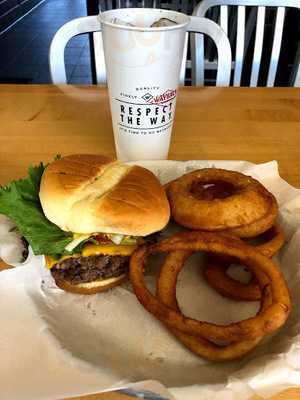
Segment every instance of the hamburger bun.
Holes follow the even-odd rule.
[[[57,279],[52,275],[54,279],[57,286],[61,289],[65,291],[77,294],[81,294],[88,295],[95,294],[101,292],[107,291],[109,289],[119,285],[128,279],[127,274],[123,274],[119,276],[101,280],[96,280],[91,282],[85,283],[72,284],[66,280]]]
[[[81,155],[70,155],[54,161],[46,168],[42,177],[40,188],[40,200],[45,216],[52,222],[57,225],[63,230],[82,234],[96,232],[113,233],[136,236],[145,236],[164,228],[168,221],[170,216],[169,204],[164,190],[160,183],[153,173],[142,167],[123,164],[105,156],[85,154]]]

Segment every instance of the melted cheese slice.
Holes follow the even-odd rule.
[[[68,256],[63,256],[59,259],[55,259],[50,256],[45,256],[46,267],[49,269],[50,269],[57,263],[69,258],[77,258],[81,256],[80,254],[74,254],[72,255]]]
[[[92,255],[97,255],[101,254],[110,255],[118,255],[127,256],[131,255],[136,248],[138,246],[134,245],[97,245],[91,244],[85,246],[82,251],[82,255],[85,257]]]
[[[75,254],[71,255],[63,256],[58,260],[48,256],[45,257],[46,261],[46,266],[50,269],[57,263],[69,258],[77,258],[82,256],[87,257],[93,255],[110,255],[114,256],[117,255],[126,256],[130,256],[137,247],[136,245],[101,245],[87,244],[83,249],[81,254]]]

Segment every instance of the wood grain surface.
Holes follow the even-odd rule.
[[[114,393],[108,393],[96,394],[85,396],[76,397],[72,398],[68,398],[67,400],[132,400],[136,399],[136,398],[129,396],[128,396],[113,392]],[[250,400],[299,400],[300,398],[300,390],[296,388],[291,388],[281,392],[274,396],[266,398],[265,397],[263,398],[259,396],[255,396]],[[199,400],[201,400],[200,397]]]
[[[178,160],[199,159],[247,160],[254,162],[264,162],[274,159],[278,160],[281,175],[294,186],[300,185],[300,89],[292,88],[207,88],[182,88],[179,94],[169,158]],[[0,109],[1,127],[0,144],[1,148],[0,165],[0,183],[5,184],[12,179],[25,175],[28,164],[51,160],[57,153],[64,154],[79,152],[97,152],[108,155],[115,155],[107,92],[104,88],[95,87],[51,86],[27,86],[1,85],[0,90]]]
[[[182,88],[179,93],[175,121],[169,158],[179,160],[199,159],[232,160],[246,160],[259,163],[277,159],[281,176],[291,184],[300,187],[300,89],[292,88],[207,88]],[[107,92],[105,88],[95,87],[11,85],[0,85],[0,184],[5,184],[12,180],[24,176],[28,165],[37,163],[41,161],[48,162],[57,154],[86,153],[99,153],[109,155],[115,155]],[[272,400],[293,400],[300,399],[300,389],[292,388],[272,397]],[[76,397],[81,400],[124,400],[119,395],[106,393],[97,395]],[[6,266],[0,263],[0,269]],[[259,396],[252,399],[259,400]]]

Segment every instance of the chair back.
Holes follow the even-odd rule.
[[[51,42],[49,54],[49,62],[51,78],[54,84],[65,84],[67,83],[64,59],[64,53],[66,45],[71,38],[80,34],[95,32],[101,33],[101,25],[98,16],[90,16],[75,19],[62,26],[57,32]],[[206,18],[190,17],[191,19],[188,28],[188,32],[195,32],[207,35],[212,39],[216,46],[218,57],[218,64],[216,86],[229,86],[231,67],[231,51],[228,39],[220,27],[214,22]],[[95,51],[101,51],[101,57],[103,57],[103,66],[104,64],[104,58],[102,42],[102,37],[99,43],[99,49],[95,48]]]
[[[102,12],[110,9],[121,8],[139,8],[137,7],[146,8],[154,8],[167,9],[184,13],[188,15],[191,15],[194,9],[198,2],[197,0],[183,0],[185,1],[177,0],[170,0],[166,1],[158,0],[102,0],[98,2]]]
[[[193,15],[201,17],[207,16],[217,6],[219,6],[219,23],[225,34],[231,37],[232,46],[235,50],[234,62],[232,63],[233,75],[233,85],[240,87],[245,58],[249,45],[251,31],[255,29],[253,57],[251,62],[250,81],[250,86],[257,86],[258,82],[263,51],[266,17],[266,7],[271,7],[276,9],[275,23],[271,46],[271,51],[266,80],[266,86],[273,87],[275,81],[281,48],[286,7],[292,7],[300,10],[300,0],[202,0],[195,9]],[[205,68],[209,63],[208,59],[205,66],[204,47],[204,40],[203,35],[193,35],[191,39],[192,77],[192,83],[196,85],[204,85],[204,72]],[[298,51],[296,55],[289,85],[300,86],[300,48],[298,39]],[[233,8],[228,6],[236,6],[235,14],[236,18],[233,21],[229,14],[232,9]],[[246,21],[246,7],[251,7],[250,11],[247,15],[247,24]],[[235,34],[236,38],[234,43],[233,34],[233,29]]]

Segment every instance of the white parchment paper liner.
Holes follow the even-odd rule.
[[[128,284],[105,293],[92,296],[83,296],[68,294],[56,288],[49,273],[43,266],[42,257],[34,257],[29,263],[16,269],[0,272],[0,312],[1,317],[0,342],[0,378],[1,400],[54,399],[99,391],[133,382],[150,379],[162,382],[177,400],[199,399],[246,400],[254,394],[269,395],[286,387],[300,385],[300,196],[300,192],[278,177],[277,162],[255,165],[246,162],[224,161],[201,162],[154,161],[139,163],[154,171],[163,183],[193,169],[213,166],[242,171],[258,179],[277,196],[280,206],[280,219],[289,240],[279,256],[280,266],[289,284],[294,304],[294,308],[286,325],[242,361],[223,364],[210,363],[195,356],[183,348],[163,326],[138,303]],[[218,296],[204,283],[199,271],[200,255],[192,258],[180,277],[178,285],[178,297],[183,311],[191,316],[223,323],[245,318],[256,311],[257,305],[253,303],[237,303]],[[154,276],[147,276],[148,284],[154,286]]]
[[[12,221],[4,215],[0,214],[0,259],[6,263],[10,265],[15,267],[23,265],[29,263],[33,256],[31,249],[29,249],[28,255],[24,256],[26,257],[24,260],[23,251],[25,250],[25,246],[22,241],[20,233],[16,229],[16,227]]]

